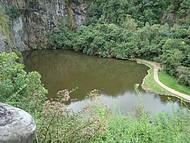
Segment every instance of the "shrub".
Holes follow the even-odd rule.
[[[189,54],[190,52],[189,31],[182,27],[176,27],[170,28],[168,24],[162,25],[157,24],[151,25],[147,23],[144,27],[137,29],[137,25],[135,25],[135,21],[129,16],[129,18],[123,26],[119,26],[115,24],[105,24],[107,23],[100,24],[100,23],[92,25],[84,26],[84,25],[79,27],[74,31],[69,30],[67,26],[62,25],[53,32],[50,37],[49,42],[50,47],[61,48],[63,49],[68,48],[73,49],[77,51],[81,51],[89,55],[97,55],[103,57],[112,57],[121,59],[140,58],[151,60],[155,60],[162,63],[168,73],[173,76],[180,76],[176,74],[176,67],[183,66],[190,67],[190,58]],[[182,79],[182,76],[180,82],[184,77],[184,73]]]
[[[87,17],[88,23],[93,23],[102,22],[113,23],[118,25],[122,25],[125,21],[127,17],[128,13],[129,14],[137,21],[139,25],[143,26],[146,22],[148,22],[152,24],[156,24],[160,22],[160,19],[162,11],[167,8],[168,2],[162,1],[164,0],[158,1],[144,0],[140,1],[120,0],[108,0],[110,1],[102,0],[94,0],[93,2],[89,3],[89,5],[87,9]]]
[[[24,66],[16,61],[18,61],[18,58],[15,53],[1,53],[0,56],[0,98],[1,102],[5,102],[21,108],[29,112],[32,111],[32,113],[35,113],[37,107],[42,106],[43,102],[44,102],[47,91],[43,86],[40,79],[42,77],[36,72],[32,72],[28,73],[24,71]]]
[[[99,110],[93,110],[98,107],[91,108],[93,112],[89,112],[90,108],[85,109],[79,113],[74,113],[67,110],[67,106],[62,102],[69,100],[69,94],[71,91],[67,90],[59,91],[60,97],[59,97],[53,101],[46,100],[45,96],[47,92],[40,80],[41,76],[36,72],[32,72],[28,73],[23,70],[24,66],[18,62],[19,59],[15,53],[0,53],[0,98],[1,102],[4,102],[23,109],[31,114],[35,118],[37,125],[37,134],[34,142],[38,143],[61,142],[87,142],[96,136],[97,136],[105,132],[106,119],[105,121],[106,113],[103,109]]]
[[[61,24],[59,27],[59,28],[54,29],[51,33],[49,33],[48,37],[49,41],[48,39],[49,48],[60,48],[64,49],[65,47],[65,49],[72,48],[73,45],[71,44],[73,44],[72,39],[74,35],[73,34],[71,30],[70,32],[70,30],[65,24]]]
[[[45,108],[44,113],[40,118],[39,127],[37,131],[37,137],[36,142],[42,143],[55,142],[65,142],[72,143],[77,142],[75,143],[90,142],[94,138],[101,135],[105,133],[107,128],[107,120],[106,118],[108,114],[106,107],[102,106],[101,105],[101,109],[97,109],[99,108],[99,106],[95,106],[89,107],[88,106],[81,111],[77,113],[73,113],[73,112],[68,110],[66,105],[62,102],[68,101],[70,97],[69,94],[73,91],[67,90],[62,90],[64,91],[59,91],[58,99],[53,101],[47,101],[45,105]]]
[[[188,110],[181,110],[178,112],[171,114],[162,114],[155,116],[150,116],[145,112],[143,107],[140,105],[133,117],[116,114],[111,113],[107,107],[95,102],[95,106],[88,106],[80,112],[76,113],[70,112],[64,102],[70,100],[70,93],[75,90],[63,90],[58,92],[58,97],[52,101],[44,100],[45,98],[46,91],[40,81],[40,75],[36,72],[27,73],[23,69],[23,65],[17,62],[18,58],[15,53],[2,53],[0,56],[0,98],[1,102],[6,102],[18,107],[22,108],[30,113],[36,119],[37,127],[37,133],[34,142],[39,143],[50,143],[57,142],[80,143],[87,142],[92,143],[107,142],[111,142],[115,143],[120,142],[140,142],[145,143],[170,142],[174,143],[183,142],[189,142],[190,132],[189,133],[190,121],[189,123],[190,114]],[[88,94],[91,99],[99,95],[99,91],[94,90]],[[186,69],[182,70],[186,72]]]
[[[177,69],[177,75],[179,83],[183,84],[190,87],[190,68],[181,66],[180,65]]]
[[[179,66],[183,65],[183,64],[186,60],[187,54],[189,49],[189,45],[188,45],[181,39],[168,39],[163,46],[163,50],[162,50],[163,52],[161,56],[160,55],[160,59],[162,63],[163,64],[164,64],[166,70],[172,75],[176,75],[176,68]]]

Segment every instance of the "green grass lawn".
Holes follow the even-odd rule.
[[[142,84],[143,88],[144,88],[152,92],[162,95],[172,95],[170,93],[158,85],[155,81],[153,75],[153,69],[152,68],[148,70],[148,75],[145,77],[143,85]]]
[[[162,83],[173,89],[175,89],[175,90],[180,92],[186,94],[190,95],[190,87],[186,87],[182,85],[179,84],[176,79],[169,75],[165,72],[164,71],[160,71],[159,74],[159,78]]]
[[[149,67],[150,69],[149,68],[148,73],[144,79],[142,86],[144,90],[147,90],[154,93],[162,95],[172,95],[172,94],[168,92],[168,91],[164,89],[159,85],[155,82],[153,75],[153,70],[152,66],[148,64],[148,63],[143,60],[138,60],[138,64],[139,63],[143,64]]]

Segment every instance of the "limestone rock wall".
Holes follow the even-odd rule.
[[[5,12],[4,8],[0,5],[0,52],[9,50],[9,46],[11,42],[10,35],[11,33],[9,23],[9,19]]]
[[[66,7],[65,0],[0,0],[0,5],[8,12],[7,16],[9,16],[9,22],[10,28],[11,38],[13,45],[15,48],[20,50],[20,51],[38,48],[40,47],[44,47],[46,43],[47,39],[46,38],[47,32],[51,30],[55,27],[62,21],[67,18],[67,12]],[[77,25],[79,25],[83,23],[85,19],[85,14],[84,5],[77,5],[73,3],[73,9],[75,20]],[[0,42],[0,50],[3,51],[5,46]],[[19,9],[19,13],[16,15],[15,9]],[[13,14],[14,16],[15,17],[11,17],[9,14]],[[2,39],[2,34],[0,34],[0,39]],[[15,16],[14,14],[15,11]],[[1,33],[1,28],[0,31]]]

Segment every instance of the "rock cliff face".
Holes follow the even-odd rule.
[[[0,4],[1,6],[4,10],[4,16],[9,17],[9,21],[8,25],[10,26],[10,39],[12,43],[11,47],[15,47],[15,48],[20,50],[20,51],[38,48],[40,47],[44,47],[46,43],[46,38],[47,32],[51,30],[64,20],[66,20],[68,15],[65,0],[0,0]],[[73,16],[75,19],[76,24],[79,25],[83,23],[85,19],[85,14],[84,5],[77,5],[73,3],[72,4],[72,10],[74,15]],[[6,42],[0,42],[0,51],[5,51],[6,47]],[[0,30],[0,41],[5,37],[2,33],[1,27]]]
[[[5,51],[9,49],[8,46],[9,45],[11,40],[10,39],[10,32],[9,19],[7,15],[6,16],[5,11],[1,5],[0,6],[0,52]]]

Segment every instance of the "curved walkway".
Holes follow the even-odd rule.
[[[146,60],[137,59],[137,63],[138,62],[146,64],[151,65],[153,69],[154,80],[163,88],[177,97],[182,98],[190,102],[190,95],[185,94],[177,91],[167,86],[160,81],[158,76],[158,72],[160,68],[160,64],[155,62],[146,61]]]

